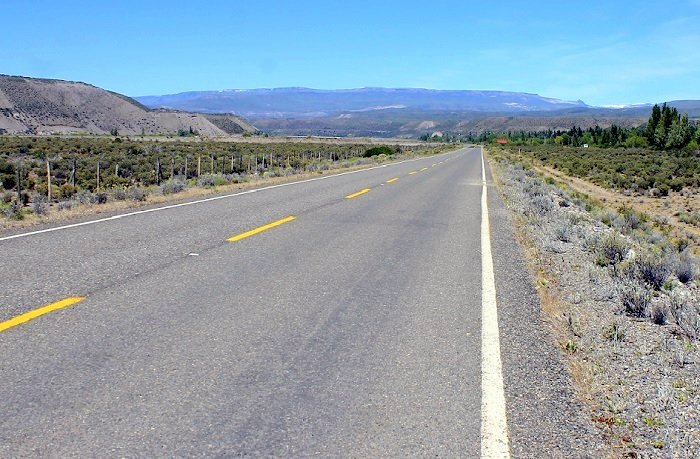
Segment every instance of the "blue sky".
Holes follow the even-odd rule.
[[[700,99],[700,0],[679,0],[671,2],[625,1],[562,2],[558,1],[318,1],[224,1],[192,2],[125,0],[118,2],[4,0],[2,8],[3,37],[0,41],[0,73],[82,81],[132,96],[174,93],[191,90],[299,86],[327,89],[371,86],[449,89],[493,89],[529,92],[565,99],[580,99],[595,105],[662,101],[678,99]]]

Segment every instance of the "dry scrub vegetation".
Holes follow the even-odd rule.
[[[85,215],[107,212],[268,184],[295,180],[342,170],[355,169],[385,162],[438,153],[449,147],[432,144],[386,145],[329,142],[303,143],[278,142],[274,143],[188,142],[176,143],[98,138],[64,138],[10,137],[0,136],[0,229],[23,227],[41,223],[71,219]]]
[[[581,394],[590,408],[590,416],[619,457],[700,457],[700,296],[698,262],[691,252],[697,242],[690,238],[674,236],[669,226],[652,220],[632,207],[606,208],[602,203],[519,164],[501,150],[490,155],[504,202],[513,213],[536,276],[544,312],[555,332]]]

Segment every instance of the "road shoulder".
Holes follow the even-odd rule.
[[[607,455],[602,440],[586,414],[586,410],[575,390],[572,381],[548,324],[543,317],[533,277],[517,239],[513,223],[493,182],[490,167],[487,162],[487,179],[490,183],[489,204],[492,235],[492,248],[496,278],[496,283],[507,414],[512,454],[516,457],[599,457]]]

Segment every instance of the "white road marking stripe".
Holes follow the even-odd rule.
[[[135,211],[117,215],[110,217],[72,224],[65,225],[46,229],[17,234],[9,236],[0,237],[0,241],[15,239],[40,234],[105,222],[131,216],[155,212],[182,207],[234,197],[271,189],[328,179],[341,176],[353,174],[396,165],[404,163],[417,161],[428,158],[416,158],[367,168],[363,169],[308,179],[263,187],[230,194],[165,206],[144,210]],[[435,156],[442,156],[453,152],[448,152]]]
[[[495,279],[490,239],[490,230],[487,200],[487,189],[485,167],[482,147],[481,151],[482,173],[482,212],[481,235],[482,269],[482,303],[481,364],[482,368],[481,437],[481,457],[489,459],[502,458],[510,458],[501,357],[496,295]]]

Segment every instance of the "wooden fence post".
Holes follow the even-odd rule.
[[[22,205],[21,200],[21,169],[19,165],[18,164],[16,171],[16,179],[17,197],[15,207],[16,213],[20,210]]]
[[[51,172],[51,164],[49,159],[47,155],[46,159],[47,179],[47,197],[49,204],[52,200],[52,193]]]

